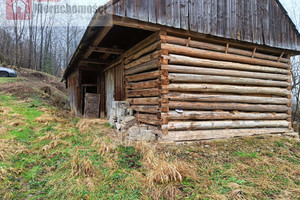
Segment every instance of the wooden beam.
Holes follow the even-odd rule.
[[[89,50],[95,52],[105,53],[114,54],[123,54],[125,51],[122,49],[114,48],[98,47],[92,46],[94,47],[89,47]]]
[[[214,129],[243,128],[288,128],[288,121],[284,120],[271,120],[267,121],[263,120],[256,121],[256,120],[247,121],[241,120],[243,121],[233,121],[230,120],[226,121],[195,121],[173,122],[169,122],[169,124],[168,125],[164,125],[163,128],[169,130],[205,130]]]
[[[289,86],[288,82],[284,81],[277,81],[267,80],[248,78],[232,77],[228,76],[224,76],[200,75],[196,74],[170,73],[168,79],[173,82],[195,83],[213,83],[241,85],[249,85],[264,86],[277,87],[275,86],[282,87],[287,87]]]
[[[235,95],[213,94],[198,94],[178,93],[169,93],[166,97],[172,101],[177,101],[190,102],[188,101],[195,102],[229,102],[234,103],[232,102],[239,103],[262,104],[270,104],[283,105],[287,105],[289,99],[285,98],[271,97],[259,96],[255,96]]]
[[[201,67],[194,67],[178,65],[162,65],[162,69],[175,73],[187,73],[192,74],[213,75],[217,75],[235,77],[254,78],[268,80],[266,79],[274,80],[278,80],[285,81],[289,80],[287,75],[280,74],[262,73],[243,71],[233,70],[217,69]]]
[[[254,58],[256,53],[256,49],[255,47],[252,53],[252,56],[250,57]]]
[[[185,55],[193,57],[208,59],[219,60],[235,62],[250,64],[257,65],[269,66],[281,68],[286,69],[288,68],[288,64],[275,62],[273,61],[265,60],[254,58],[250,58],[243,56],[231,54],[228,54],[206,50],[191,48],[183,46],[171,44],[162,44],[161,46],[162,50],[168,50],[170,54],[171,53],[174,54]]]
[[[282,53],[278,59],[277,61],[280,62],[283,56],[284,56],[284,52],[282,52]]]
[[[232,54],[240,55],[248,57],[252,57],[255,53],[255,57],[260,59],[267,60],[276,61],[278,60],[278,56],[274,56],[266,54],[261,53],[257,53],[256,50],[256,46],[253,51],[251,50],[244,50],[240,48],[228,47],[230,46],[229,42],[226,46],[220,45],[221,42],[217,42],[220,44],[215,44],[211,43],[208,41],[201,41],[191,40],[190,43],[189,47],[207,50],[222,52],[222,53],[226,52],[226,48],[227,49],[227,53]],[[186,39],[172,36],[163,36],[162,34],[161,38],[162,40],[166,40],[167,43],[185,46],[187,45],[185,45],[187,41]],[[287,59],[280,60],[286,63],[287,63]]]
[[[169,101],[169,105],[170,109],[178,109],[178,108],[186,110],[193,110],[191,111],[200,110],[217,110],[236,111],[240,111],[259,112],[286,112],[291,109],[285,105],[279,105],[259,104],[255,104],[235,103],[220,103],[192,102],[172,101]]]
[[[162,89],[167,89],[170,91],[191,92],[213,92],[228,93],[249,94],[267,94],[287,97],[289,93],[290,92],[286,89],[273,87],[260,87],[244,86],[226,85],[206,84],[171,84]]]
[[[212,68],[231,69],[243,71],[249,71],[254,72],[252,71],[258,72],[262,72],[279,74],[283,74],[287,75],[288,74],[288,70],[286,69],[282,69],[278,68],[261,66],[257,65],[253,65],[237,63],[233,62],[217,61],[206,59],[195,58],[191,57],[172,54],[171,54],[167,56],[163,56],[167,59],[168,59],[170,64],[182,65],[193,66],[201,66],[205,67]]]
[[[90,59],[84,59],[79,62],[81,63],[86,63],[100,65],[109,65],[109,62],[107,61],[102,60]]]
[[[226,44],[226,48],[225,52],[227,55],[229,48],[229,44]]]
[[[167,116],[171,120],[286,120],[289,116],[285,113],[267,113],[245,112],[217,111],[219,112],[213,111],[184,111],[184,113],[178,113],[174,111],[170,111]]]
[[[114,26],[106,26],[106,28],[105,26],[101,32],[99,32],[99,33],[96,37],[96,38],[92,44],[92,46],[98,46],[99,44],[104,38],[112,28]],[[89,48],[88,52],[87,50],[83,57],[84,58],[86,59],[87,58],[91,55],[93,51],[92,52]]]
[[[162,135],[160,139],[161,142],[167,142],[186,141],[207,140],[217,139],[221,139],[237,137],[242,137],[254,135],[260,135],[275,134],[288,132],[290,131],[286,128],[254,128],[249,129],[237,129],[215,130],[210,130],[188,131],[169,131],[168,135]]]

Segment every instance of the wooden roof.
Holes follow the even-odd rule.
[[[228,43],[243,44],[250,48],[258,48],[270,52],[285,52],[291,55],[300,55],[300,34],[285,10],[278,0],[112,0],[107,4],[99,8],[93,17],[85,33],[64,74],[64,80],[69,75],[76,66],[85,66],[93,64],[97,67],[106,67],[111,65],[120,53],[129,48],[140,40],[151,32],[159,31],[163,28],[170,32],[184,34],[194,37]],[[104,26],[97,26],[99,18],[109,24]]]
[[[231,39],[290,50],[295,51],[300,51],[300,34],[285,10],[278,0],[114,0],[105,6],[109,7],[113,15],[135,19],[146,22],[168,26],[205,34]]]

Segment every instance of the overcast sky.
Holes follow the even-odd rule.
[[[280,0],[280,1],[287,11],[289,15],[294,22],[295,24],[298,28],[299,31],[300,29],[300,4],[299,0]]]

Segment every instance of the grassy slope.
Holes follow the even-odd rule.
[[[164,146],[140,143],[136,144],[122,143],[105,121],[101,120],[80,120],[65,111],[54,107],[40,95],[27,96],[25,102],[22,96],[16,97],[1,92],[0,97],[0,199],[11,199],[294,199],[299,199],[300,193],[300,142],[295,140],[281,137],[264,137],[237,139],[185,145],[172,145]],[[19,80],[13,79],[0,79],[1,83],[10,83]]]

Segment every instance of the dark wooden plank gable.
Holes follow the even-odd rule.
[[[217,23],[218,13],[217,0],[211,0],[211,34],[213,35],[217,35]]]
[[[198,0],[200,1],[196,1],[196,10],[197,26],[197,31],[200,32],[204,32],[204,19],[203,21],[204,13],[203,11],[204,7],[204,1],[206,0]]]
[[[157,8],[156,3],[158,1],[152,0],[148,0],[150,1],[146,1],[148,2],[149,12],[149,22],[153,23],[157,23],[157,17],[156,19],[157,14],[156,13],[157,11],[156,6]]]
[[[223,15],[225,13],[223,9],[224,9],[224,7],[226,6],[222,5],[222,0],[217,0],[217,27],[216,32],[217,36],[222,36],[224,35],[223,31],[224,29],[225,19]]]
[[[136,12],[137,18],[143,21],[144,21],[148,22],[149,20],[149,5],[148,1],[142,0],[136,0]]]
[[[189,30],[189,0],[180,0],[180,28],[187,30]]]
[[[189,26],[191,31],[196,31],[198,30],[197,21],[197,16],[193,13],[196,13],[198,8],[196,6],[196,1],[190,1],[189,12],[190,13],[189,18]]]
[[[224,27],[224,33],[225,37],[228,37],[226,38],[230,37],[230,33],[231,27],[230,28],[231,22],[231,1],[229,0],[227,4],[227,2],[228,1],[224,0],[223,4],[224,6],[224,16],[225,20]]]
[[[126,0],[125,4],[126,8],[126,12],[124,13],[126,13],[126,17],[133,18],[135,19],[136,18],[135,7],[135,0]]]
[[[210,34],[211,32],[211,8],[210,10],[211,6],[211,0],[205,0],[204,3],[204,33],[206,34]]]
[[[173,8],[174,3],[173,0],[165,0],[167,5],[167,12],[166,10],[167,14],[167,24],[173,27],[174,21],[175,20],[174,15],[174,6]]]
[[[236,35],[237,29],[237,15],[236,8],[237,6],[236,1],[238,0],[232,0],[230,1],[231,3],[231,9],[230,18],[231,16],[230,25],[230,31],[231,35],[230,33],[232,39],[237,39],[237,33]]]
[[[173,19],[174,17],[173,23],[173,27],[178,28],[180,28],[180,0],[173,0]]]
[[[162,0],[156,0],[157,18],[157,22],[158,24],[167,25],[167,2],[166,0],[160,1]]]
[[[289,49],[298,49],[300,52],[300,35],[283,9],[277,0],[120,0],[116,1],[112,8],[113,12],[117,15],[144,21],[197,32],[222,37],[271,46]]]

